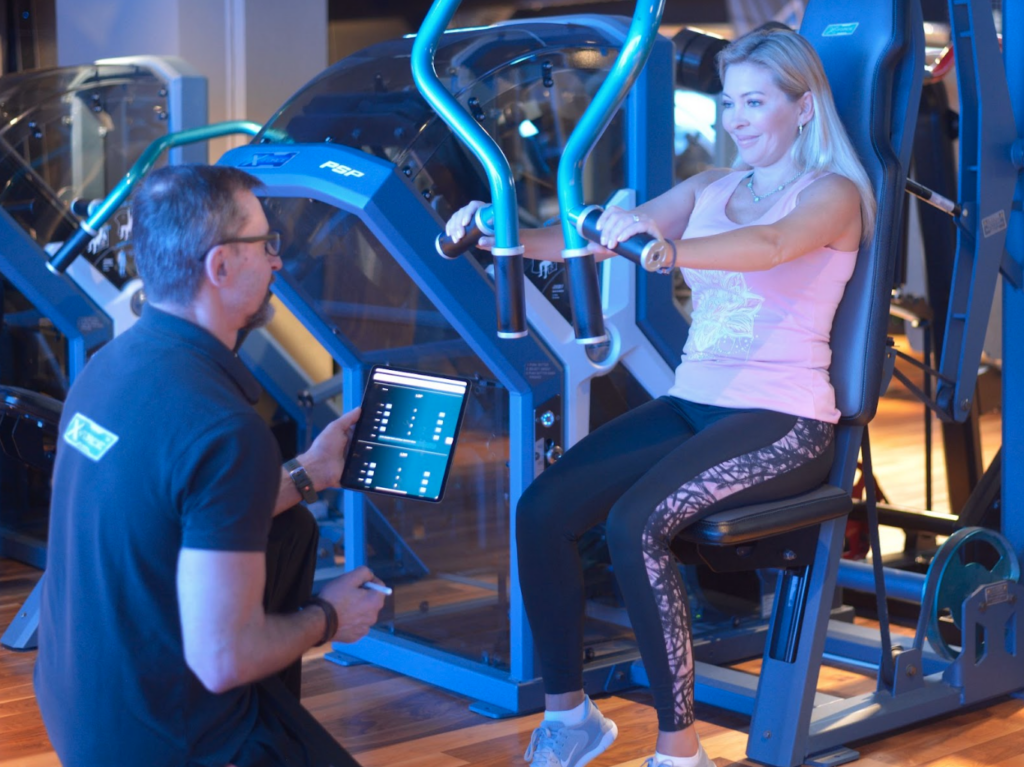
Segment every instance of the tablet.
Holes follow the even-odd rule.
[[[378,366],[371,370],[364,395],[361,413],[354,430],[341,480],[342,487],[434,502],[440,501],[443,495],[471,385],[468,379]]]

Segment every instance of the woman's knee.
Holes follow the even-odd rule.
[[[545,484],[537,480],[529,486],[519,499],[516,508],[516,538],[520,545],[528,544],[543,536],[550,536],[555,534],[559,522],[557,513],[554,513],[558,505],[545,490]]]
[[[614,505],[609,513],[606,525],[606,537],[613,563],[619,566],[630,560],[642,558],[644,543],[644,532],[647,514],[639,513],[637,507],[627,503],[620,502]]]
[[[537,478],[523,493],[516,506],[516,538],[519,545],[530,544],[540,539],[575,540],[602,518],[598,508],[600,504],[583,497],[582,492],[570,492],[568,483],[558,481],[556,465]]]

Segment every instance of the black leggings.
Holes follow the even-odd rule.
[[[679,531],[703,517],[728,508],[792,496],[824,483],[832,463],[834,430],[832,424],[764,410],[738,410],[691,403],[664,396],[619,417],[584,438],[530,485],[517,506],[517,537],[519,572],[526,610],[539,653],[546,694],[574,692],[583,688],[584,586],[577,542],[584,532],[605,520],[611,559],[649,679],[661,730],[674,732],[693,724],[693,665],[687,596],[669,545]]]

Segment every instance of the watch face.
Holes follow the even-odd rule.
[[[309,477],[304,467],[293,461],[286,464],[290,476],[304,502],[309,503],[316,501],[318,497],[312,482]]]

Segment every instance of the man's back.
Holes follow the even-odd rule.
[[[260,390],[251,376],[221,342],[195,325],[148,307],[139,323],[95,356],[73,387],[65,405],[54,478],[48,569],[43,592],[36,680],[37,696],[52,741],[64,764],[226,764],[254,724],[256,711],[250,685],[217,695],[207,692],[184,662],[175,577],[181,547],[230,551],[264,551],[280,474],[280,456],[273,438],[251,406]]]

